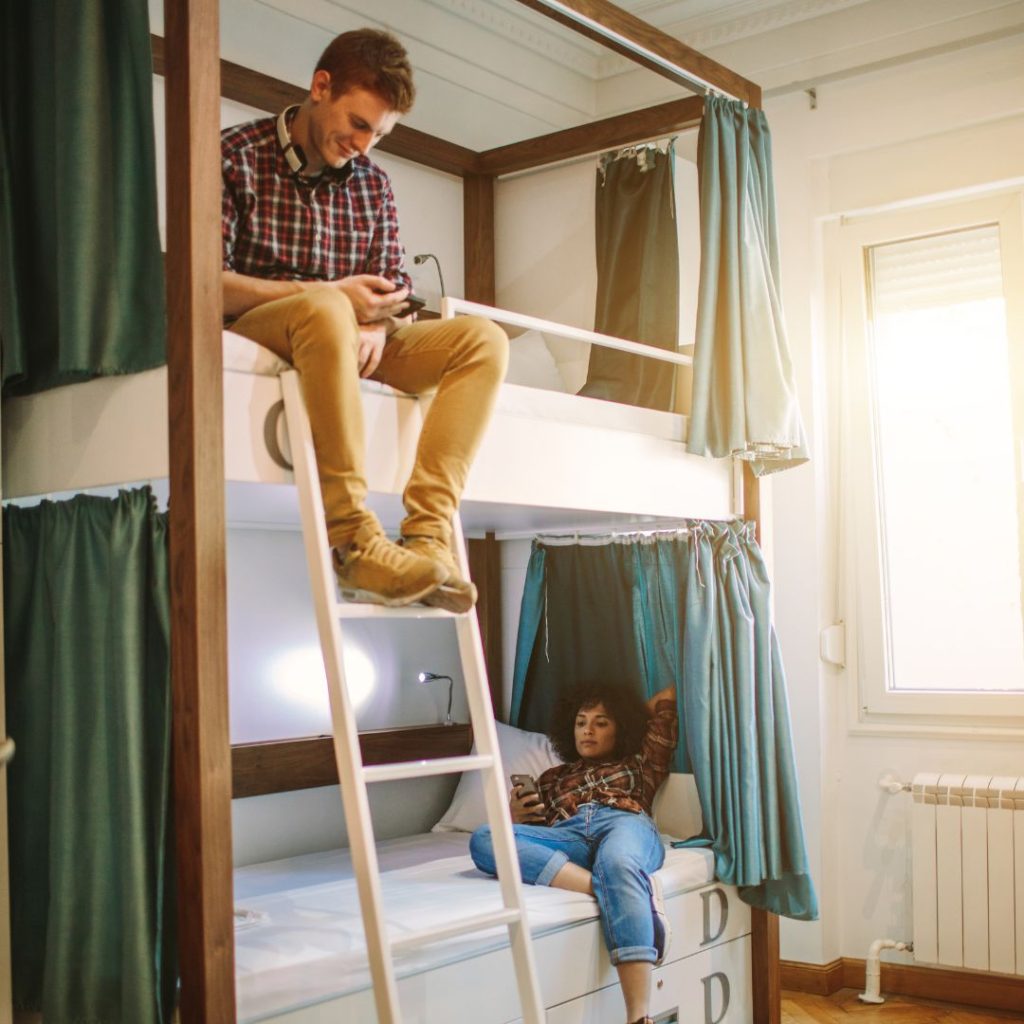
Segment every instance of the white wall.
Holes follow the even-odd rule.
[[[823,919],[819,926],[783,924],[783,956],[822,963],[841,955],[863,957],[872,938],[911,939],[909,797],[883,795],[876,780],[888,771],[906,780],[925,769],[1019,774],[1019,744],[964,736],[955,739],[851,734],[849,699],[854,680],[817,662],[818,629],[833,621],[835,570],[834,510],[829,506],[829,462],[823,389],[824,361],[835,339],[828,334],[821,264],[823,219],[843,212],[979,186],[1024,174],[1024,40],[1012,37],[818,88],[816,111],[801,92],[771,100],[765,105],[772,128],[787,318],[801,396],[815,455],[813,465],[778,477],[774,484],[776,622],[787,658],[800,777],[812,850],[820,873]]]
[[[298,531],[230,528],[227,565],[230,727],[233,744],[331,734],[330,714],[301,535]],[[469,721],[453,623],[422,620],[387,622],[348,620],[344,624],[346,651],[354,649],[358,657],[350,664],[349,684],[360,730],[443,722],[447,701],[447,684],[440,681],[421,684],[416,680],[421,669],[452,676],[454,683],[453,719]],[[236,863],[249,863],[337,846],[345,840],[339,794],[332,788],[234,800],[234,854]],[[455,779],[435,778],[371,786],[371,806],[379,839],[426,830],[441,817],[454,789]]]

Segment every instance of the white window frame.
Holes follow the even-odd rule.
[[[843,389],[853,388],[873,401],[870,374],[867,256],[873,246],[984,225],[998,224],[1010,351],[1016,443],[1018,500],[1024,502],[1024,205],[1024,190],[1019,188],[991,195],[846,217],[826,225],[826,287],[830,299],[827,319],[840,344],[832,347],[828,364],[835,473],[832,492],[836,496],[837,592],[839,616],[845,628],[845,668],[849,681],[851,729],[864,732],[1024,734],[1024,693],[970,692],[953,693],[898,691],[890,688],[889,630],[884,606],[877,445],[874,410],[867,403],[843,402]],[[927,493],[921,499],[922,513],[942,514],[929,506]],[[963,524],[950,523],[951,532]]]

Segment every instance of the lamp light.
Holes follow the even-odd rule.
[[[444,674],[437,674],[427,671],[421,671],[418,676],[418,682],[423,683],[438,680],[447,680],[449,684],[446,716],[443,725],[450,726],[454,724],[451,714],[453,697],[453,682],[452,677]]]
[[[446,297],[446,292],[442,273],[440,263],[436,255],[429,253],[415,255],[413,258],[414,265],[421,265],[429,259],[433,260],[436,266],[438,274],[440,287],[440,296],[442,299]]]

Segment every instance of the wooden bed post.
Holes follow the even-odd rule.
[[[781,1024],[781,983],[780,960],[779,920],[777,915],[754,908],[751,919],[753,1019],[754,1024]],[[745,519],[754,522],[756,540],[760,545],[762,524],[759,481],[752,471],[748,462],[743,462],[743,506]]]
[[[171,667],[173,698],[173,781],[177,855],[179,948],[182,984],[179,1016],[188,1024],[221,1024],[235,1020],[231,834],[231,775],[227,699],[221,263],[219,231],[210,229],[220,220],[219,126],[220,115],[218,0],[165,0],[166,53],[168,377],[170,476]]]
[[[487,532],[483,539],[468,539],[467,546],[471,577],[478,587],[479,596],[476,608],[480,627],[491,698],[496,717],[500,716],[503,710],[502,690],[503,670],[503,618],[501,552],[500,544],[493,532]]]
[[[493,306],[495,302],[495,258],[494,203],[495,175],[467,173],[463,178],[464,234],[464,297],[469,300]]]

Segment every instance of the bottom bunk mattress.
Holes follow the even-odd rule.
[[[330,851],[237,869],[235,879],[238,1021],[285,1021],[300,1024],[342,1019],[371,1024],[376,1018],[356,887],[348,851]],[[709,1024],[740,1024],[749,1020],[749,915],[731,888],[714,883],[710,851],[669,849],[660,875],[675,938],[666,964],[656,970],[655,996],[671,999],[676,985],[665,982],[693,974],[690,1001],[707,1003]],[[519,1019],[519,1006],[506,928],[500,927],[401,953],[394,959],[405,1022],[451,1021],[498,1024]],[[589,896],[543,887],[523,887],[545,1005],[549,1007],[549,1021],[616,1021],[621,1007],[614,970],[605,955],[595,901]],[[461,917],[501,908],[498,883],[473,868],[466,833],[437,833],[387,841],[378,846],[384,907],[390,935],[395,938]],[[717,949],[717,959],[688,964],[696,953],[710,954]]]

